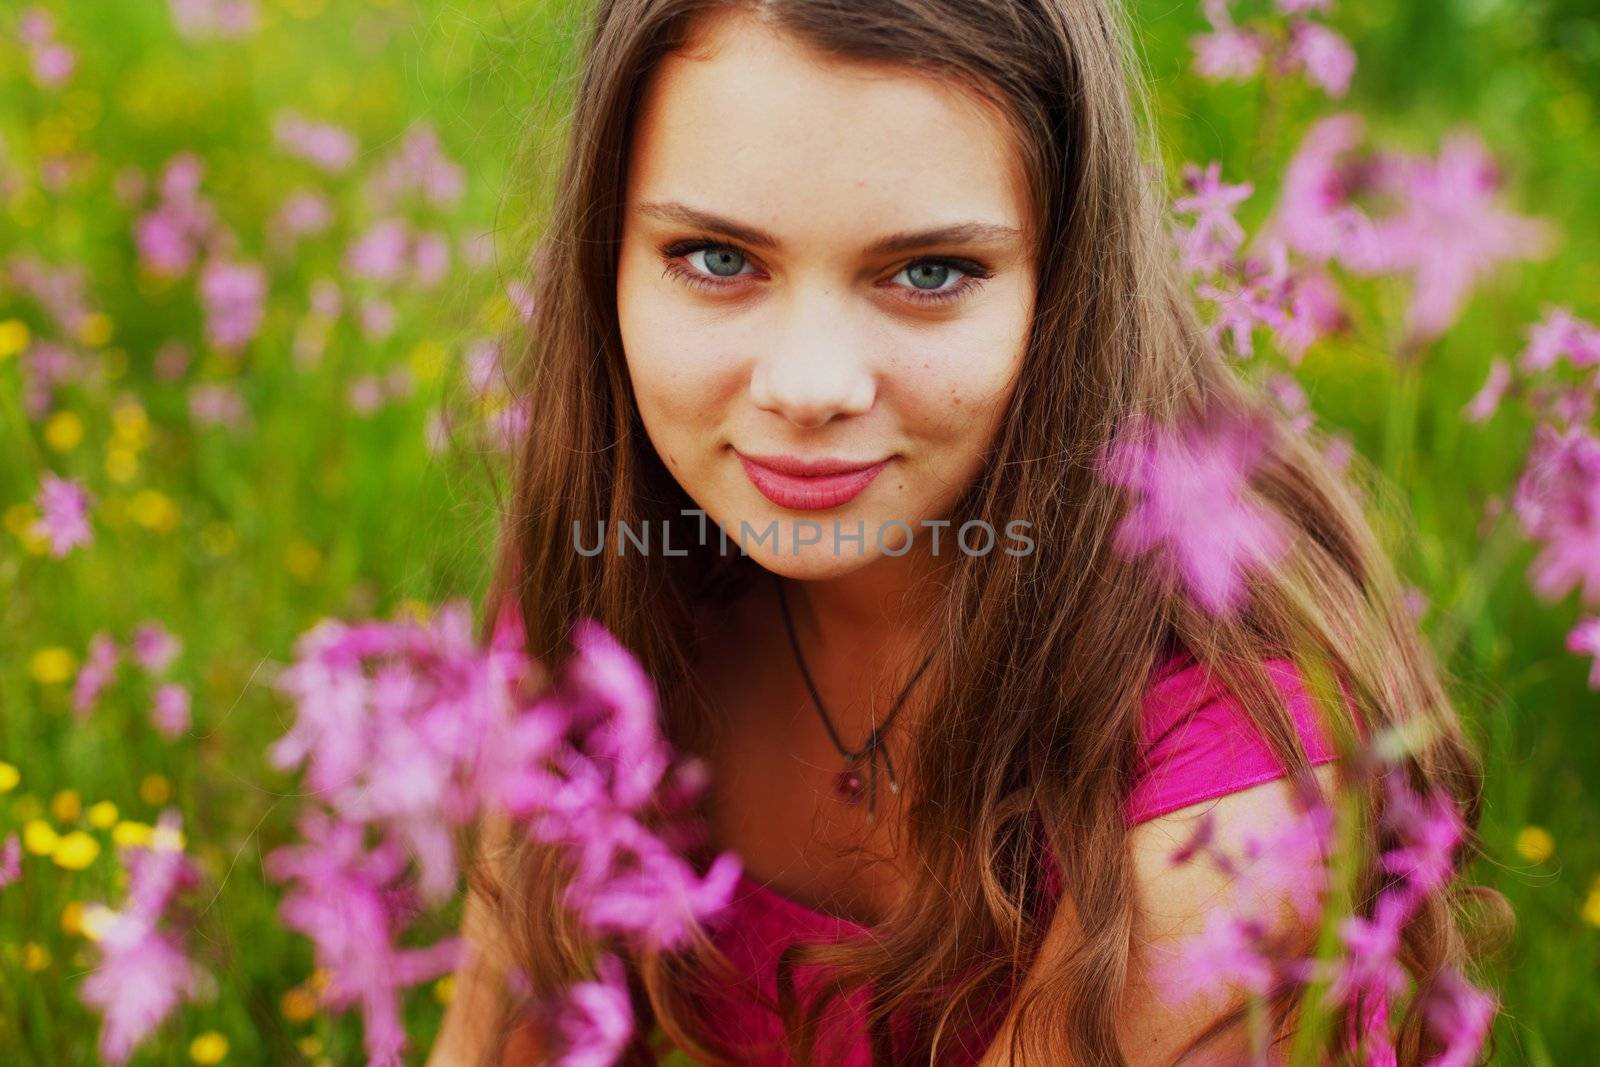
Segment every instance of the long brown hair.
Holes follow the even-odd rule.
[[[531,417],[516,452],[489,608],[507,600],[520,610],[531,654],[559,665],[576,618],[595,617],[638,656],[659,687],[666,736],[691,752],[705,739],[694,671],[694,611],[748,579],[756,564],[706,547],[683,556],[574,552],[572,529],[659,523],[695,506],[653,451],[632,398],[614,306],[624,175],[632,124],[651,70],[711,14],[744,11],[827,57],[890,65],[970,86],[1009,120],[1027,172],[1038,279],[1035,319],[1015,393],[984,472],[962,496],[951,519],[1028,519],[1037,552],[964,555],[940,580],[935,632],[944,652],[924,679],[934,714],[908,739],[904,839],[916,881],[908,901],[866,940],[798,947],[785,962],[828,964],[839,993],[868,982],[876,1063],[890,1062],[886,1020],[900,1011],[917,1020],[915,1048],[894,1050],[894,1062],[927,1062],[1032,967],[1048,921],[1032,828],[1042,823],[1081,937],[1018,1009],[1017,1062],[1122,1063],[1114,1022],[1138,929],[1125,810],[1147,681],[1171,644],[1179,642],[1241,698],[1297,783],[1316,787],[1291,717],[1262,663],[1270,657],[1315,657],[1345,683],[1362,731],[1426,721],[1433,740],[1404,760],[1413,786],[1446,790],[1470,829],[1460,863],[1476,848],[1480,772],[1391,563],[1363,515],[1360,461],[1343,477],[1324,461],[1322,435],[1287,432],[1279,415],[1226,364],[1198,318],[1165,225],[1167,206],[1145,91],[1116,0],[600,0],[592,10],[552,189],[531,177],[529,193],[547,205],[529,272],[533,311],[510,368]],[[1131,415],[1172,425],[1221,408],[1273,420],[1270,451],[1251,488],[1296,531],[1289,557],[1251,581],[1248,609],[1224,619],[1199,610],[1145,563],[1109,549],[1127,500],[1095,472],[1094,458]],[[561,858],[546,847],[520,841],[481,877],[536,998],[593,975],[595,947],[561,905]],[[630,961],[637,1011],[706,1063],[740,1062],[695,1010],[696,991],[731,974],[707,937],[687,949]],[[1442,970],[1471,965],[1463,907],[1437,895],[1405,929],[1401,960],[1424,994]],[[820,1004],[789,997],[780,1004],[797,1062],[815,1062]],[[1431,1047],[1417,996],[1396,1032],[1401,1063],[1418,1063]],[[1369,906],[1381,883],[1378,830],[1365,834],[1357,906]],[[1360,789],[1369,827],[1379,826],[1380,790]],[[639,1039],[628,1062],[655,1062]]]

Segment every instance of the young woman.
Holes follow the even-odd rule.
[[[1230,372],[1194,314],[1165,224],[1164,202],[1114,0],[602,0],[595,9],[564,156],[533,275],[533,314],[518,383],[532,404],[490,602],[519,610],[533,655],[559,665],[573,621],[593,616],[639,656],[658,686],[668,740],[709,765],[708,851],[735,850],[745,869],[733,906],[690,950],[630,960],[640,1034],[628,1062],[656,1063],[655,1033],[703,1064],[981,1064],[985,1067],[1239,1062],[1252,1046],[1242,994],[1226,988],[1176,1004],[1156,991],[1156,966],[1234,887],[1210,864],[1169,862],[1205,814],[1224,849],[1291,823],[1306,797],[1338,785],[1337,739],[1422,720],[1433,739],[1405,760],[1413,784],[1445,790],[1475,827],[1478,768],[1354,492],[1324,466],[1317,442],[1276,427],[1251,490],[1294,531],[1287,553],[1232,615],[1204,611],[1148,560],[1115,553],[1112,536],[1129,503],[1092,461],[1132,417],[1175,425],[1218,409],[1274,417]],[[432,1063],[538,1063],[553,1043],[503,991],[514,967],[531,999],[592,976],[593,947],[560,906],[561,857],[525,840],[491,843],[467,913],[471,954]],[[1467,960],[1448,901],[1432,899],[1406,929],[1401,959],[1419,983]],[[1330,1056],[1361,1035],[1385,1050],[1385,1003],[1363,998],[1336,1021]],[[1319,721],[1302,668],[1310,655],[1344,684],[1346,722]],[[1315,927],[1270,893],[1258,902],[1286,943],[1310,945]],[[1427,1044],[1420,1011],[1392,1020],[1398,1060],[1419,1063]],[[1277,1035],[1294,1032],[1287,995],[1275,1001]],[[1372,833],[1364,890],[1378,886]],[[1376,820],[1383,796],[1369,787],[1362,801]]]

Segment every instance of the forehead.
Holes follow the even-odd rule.
[[[969,88],[903,69],[844,62],[822,57],[748,17],[735,15],[714,19],[683,50],[664,59],[651,80],[633,133],[628,170],[628,201],[677,199],[746,221],[795,242],[862,236],[956,218],[1023,228],[1027,215],[1021,162],[1009,124]]]

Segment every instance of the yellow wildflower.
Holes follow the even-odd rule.
[[[158,773],[148,775],[142,779],[139,788],[140,797],[147,805],[158,806],[167,802],[171,796],[171,786],[169,780],[164,776]]]
[[[32,973],[37,973],[49,967],[52,960],[51,954],[47,947],[35,942],[28,942],[23,946],[22,961],[24,969]]]
[[[73,676],[76,666],[75,658],[71,652],[59,646],[52,646],[36,650],[30,660],[30,673],[35,680],[41,684],[53,684],[65,682]]]
[[[62,931],[73,936],[79,936],[83,934],[83,924],[86,907],[81,901],[70,901],[61,909],[60,924]]]
[[[303,986],[296,986],[284,993],[281,999],[281,1012],[290,1023],[304,1023],[315,1015],[318,1005],[317,996]]]
[[[51,856],[57,865],[70,870],[83,870],[93,863],[100,851],[100,843],[83,830],[77,830],[60,837]]]
[[[1590,890],[1581,909],[1581,915],[1584,921],[1594,926],[1600,927],[1600,886],[1596,886]]]
[[[119,815],[118,807],[112,801],[101,801],[91,806],[87,813],[87,820],[94,828],[103,830],[112,828],[117,822]]]
[[[324,1047],[321,1039],[314,1035],[306,1035],[297,1041],[297,1048],[304,1057],[310,1059],[320,1055]]]
[[[69,823],[77,820],[82,811],[81,796],[76,790],[66,789],[56,793],[50,803],[50,811],[52,815],[58,822]]]
[[[113,435],[116,440],[130,448],[137,449],[144,447],[148,442],[149,421],[148,416],[143,406],[133,401],[126,401],[117,405],[113,411]]]
[[[133,480],[138,474],[138,462],[137,453],[130,448],[113,446],[106,451],[105,469],[108,476],[114,481],[125,484]]]
[[[14,789],[20,782],[20,773],[14,765],[8,763],[0,762],[0,793],[7,793]]]
[[[284,563],[291,575],[303,581],[309,581],[314,578],[321,563],[322,557],[318,549],[308,541],[302,538],[293,538],[284,550]]]
[[[96,312],[85,316],[81,321],[77,332],[79,341],[91,347],[100,347],[109,342],[113,333],[112,320],[104,313]]]
[[[10,506],[5,510],[3,520],[5,527],[15,536],[22,539],[32,530],[38,519],[37,511],[31,502],[20,502]]]
[[[1519,855],[1530,862],[1539,863],[1549,859],[1554,852],[1555,844],[1553,837],[1545,828],[1535,825],[1530,825],[1523,828],[1516,838],[1515,847]]]
[[[35,818],[24,824],[23,831],[23,844],[27,851],[37,856],[47,856],[53,853],[60,838],[54,828],[43,819]]]
[[[8,319],[0,322],[0,360],[19,354],[27,349],[30,339],[30,332],[26,324],[17,319]]]
[[[77,447],[82,441],[84,434],[84,426],[82,420],[76,413],[69,411],[60,411],[51,416],[45,423],[43,434],[45,442],[56,452],[65,453]]]
[[[226,1057],[229,1047],[226,1037],[217,1031],[209,1031],[198,1036],[191,1042],[189,1050],[190,1056],[195,1063],[203,1065],[212,1065],[220,1063]]]
[[[445,975],[436,981],[433,986],[433,991],[435,998],[440,1004],[449,1005],[455,997],[455,980],[454,975]]]
[[[153,827],[146,823],[129,820],[125,820],[116,824],[112,831],[112,843],[120,848],[131,848],[147,846],[153,837]]]
[[[143,489],[134,494],[128,503],[128,513],[134,522],[149,529],[161,532],[168,532],[176,526],[178,521],[178,508],[173,499],[156,489]]]

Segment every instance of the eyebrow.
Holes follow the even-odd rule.
[[[885,255],[937,245],[956,244],[998,244],[1018,239],[1022,235],[1017,228],[999,224],[969,221],[920,230],[888,234],[873,241],[866,250],[869,255]],[[637,205],[638,213],[663,220],[722,234],[749,245],[769,250],[781,250],[782,241],[766,231],[677,201],[652,201]]]

